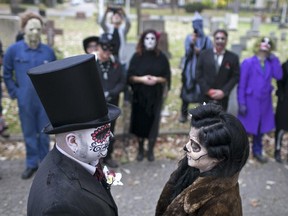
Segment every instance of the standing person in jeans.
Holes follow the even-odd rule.
[[[257,41],[255,47],[256,53],[251,57],[247,58],[242,62],[241,67],[240,80],[238,86],[238,105],[239,103],[238,117],[244,126],[248,134],[253,135],[253,141],[252,150],[254,158],[261,163],[266,163],[268,159],[263,156],[263,149],[262,140],[263,134],[275,129],[275,118],[274,114],[271,94],[273,90],[272,81],[273,78],[277,80],[281,79],[283,75],[281,65],[279,60],[272,52],[274,45],[270,38],[264,36],[261,41]]]
[[[112,34],[105,33],[100,36],[98,43],[97,54],[97,66],[105,97],[106,101],[118,107],[120,93],[122,92],[126,83],[125,77],[122,71],[122,67],[117,59],[111,58],[111,53],[113,52],[114,46],[113,38]],[[112,138],[109,146],[107,156],[102,161],[110,167],[113,168],[119,167],[117,161],[112,158],[112,155],[114,147],[115,140],[116,139]],[[111,132],[114,133],[115,128],[116,120],[111,122]]]
[[[203,27],[203,19],[201,15],[197,12],[196,12],[193,18],[192,22],[193,32],[192,34],[188,34],[185,40],[185,48],[184,67],[182,73],[182,83],[181,92],[180,96],[182,100],[181,113],[179,118],[179,122],[183,123],[187,121],[188,109],[189,103],[195,103],[200,102],[200,88],[196,80],[196,68],[197,60],[199,55],[202,50],[213,48],[213,44],[209,37],[205,35]]]
[[[49,151],[50,140],[48,135],[42,132],[42,128],[48,123],[48,119],[44,109],[38,97],[32,84],[27,75],[28,70],[34,67],[56,60],[56,57],[53,49],[41,42],[41,34],[44,23],[39,15],[32,13],[28,13],[23,16],[21,26],[25,32],[24,39],[12,44],[7,50],[5,54],[3,63],[4,67],[4,80],[9,94],[12,99],[17,99],[18,103],[20,120],[26,148],[26,167],[21,177],[23,179],[28,179],[37,171],[39,164]]]

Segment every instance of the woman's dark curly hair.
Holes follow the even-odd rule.
[[[210,104],[202,105],[190,111],[191,117],[191,126],[200,130],[198,135],[199,141],[207,150],[209,157],[218,159],[220,161],[212,170],[202,173],[200,173],[198,169],[188,166],[188,162],[186,156],[179,162],[179,166],[172,176],[172,182],[174,185],[174,196],[172,200],[184,189],[190,185],[199,176],[230,177],[241,171],[247,160],[249,155],[249,141],[245,129],[236,117],[223,111],[221,106],[211,103]]]

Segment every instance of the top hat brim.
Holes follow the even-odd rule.
[[[121,111],[118,107],[108,103],[107,102],[108,114],[106,117],[88,122],[78,123],[69,124],[57,127],[52,127],[54,126],[50,123],[46,126],[44,127],[43,132],[47,134],[55,134],[67,132],[72,131],[87,129],[91,128],[95,128],[105,124],[110,123],[114,120],[118,118],[121,113]]]

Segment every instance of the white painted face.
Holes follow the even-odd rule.
[[[207,149],[199,143],[198,139],[199,129],[192,127],[189,134],[189,142],[185,145],[184,149],[186,153],[188,160],[188,164],[189,166],[197,168],[202,172],[211,170],[218,162],[218,160],[210,157],[208,155]]]
[[[144,41],[144,45],[147,51],[148,50],[153,50],[155,48],[156,44],[156,37],[153,33],[149,33],[145,36]]]
[[[75,155],[75,157],[83,162],[88,163],[97,164],[100,158],[104,158],[107,154],[110,138],[113,134],[110,130],[110,124],[106,124],[99,127],[90,129],[80,130],[75,132],[75,141],[77,144],[75,148],[73,149],[71,148]]]
[[[36,19],[37,18],[33,18],[29,20],[28,21],[24,29],[25,35],[25,39],[27,40],[28,44],[32,43],[36,43],[40,42],[41,36],[42,26],[40,20]]]

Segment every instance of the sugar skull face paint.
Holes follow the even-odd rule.
[[[144,41],[144,45],[147,50],[153,50],[155,48],[156,44],[156,37],[153,33],[149,33],[145,36]]]
[[[99,161],[99,159],[105,157],[107,154],[110,139],[113,135],[111,131],[110,130],[110,124],[106,124],[99,127],[90,129],[80,130],[76,132],[75,131],[76,136],[76,140],[78,148],[77,149],[74,153],[77,157],[80,160],[87,163],[94,163]]]
[[[187,144],[183,148],[186,153],[188,160],[188,165],[192,167],[198,168],[201,172],[207,171],[211,169],[217,164],[217,160],[213,158],[209,157],[207,149],[202,145],[200,143],[198,137],[199,131],[200,130],[193,127],[192,127],[189,134],[189,140]]]

